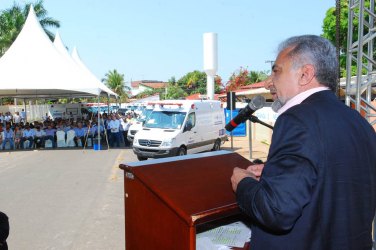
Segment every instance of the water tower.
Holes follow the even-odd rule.
[[[214,79],[217,73],[218,66],[217,47],[217,34],[215,33],[204,33],[203,38],[203,45],[204,63],[203,65],[205,73],[207,74],[207,99],[213,100],[214,98]]]

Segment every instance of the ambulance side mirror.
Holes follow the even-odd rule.
[[[185,123],[184,133],[186,131],[190,131],[191,130],[193,126],[191,121],[187,121],[186,125]]]

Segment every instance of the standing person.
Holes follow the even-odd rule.
[[[124,118],[119,121],[121,121],[121,125],[123,129],[124,146],[126,147],[130,146],[130,142],[128,141],[127,136],[129,130],[130,124],[127,119],[128,118]]]
[[[4,113],[0,113],[0,124],[4,126],[5,126],[5,118],[3,114]]]
[[[19,112],[15,112],[15,114],[13,116],[13,121],[15,125],[16,123],[16,125],[21,123],[21,115],[20,117]]]
[[[317,36],[307,35],[289,38],[279,46],[279,53],[273,67],[269,88],[274,97],[280,101],[282,107],[278,111],[279,115],[275,125],[267,161],[264,165],[253,165],[246,170],[235,168],[231,180],[240,209],[249,216],[252,223],[252,250],[265,249],[372,249],[372,223],[376,210],[376,133],[370,125],[358,112],[347,107],[335,96],[337,73],[337,60],[335,47],[327,40]]]
[[[22,111],[20,113],[21,118],[21,122],[26,123],[26,113],[23,108]]]
[[[10,123],[14,122],[13,121],[13,118],[10,112],[6,112],[6,114],[4,118],[5,120],[5,124]]]
[[[114,114],[111,115],[111,120],[108,124],[108,128],[110,129],[111,135],[110,146],[113,147],[115,142],[116,142],[116,147],[120,147],[120,142],[121,138],[120,131],[120,125],[121,125],[119,120],[117,119],[116,118]]]

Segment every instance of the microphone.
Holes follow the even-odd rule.
[[[271,108],[275,113],[277,113],[279,109],[283,106],[280,100],[278,99],[277,99],[272,103]]]
[[[240,123],[244,123],[247,119],[249,119],[254,112],[259,109],[263,107],[265,103],[265,98],[262,96],[256,96],[251,100],[245,108],[241,109],[237,116],[231,120],[227,125],[226,123],[225,129],[230,132],[237,127]]]

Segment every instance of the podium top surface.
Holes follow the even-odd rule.
[[[132,174],[134,179],[138,179],[141,182],[163,202],[179,215],[185,222],[191,226],[216,219],[219,214],[222,218],[224,214],[232,215],[239,213],[235,195],[232,189],[230,180],[232,173],[234,167],[246,168],[253,163],[236,153],[226,151],[212,152],[168,158],[136,162],[120,164],[120,168],[126,172]],[[125,182],[133,180],[125,177]]]

